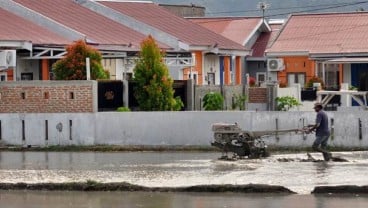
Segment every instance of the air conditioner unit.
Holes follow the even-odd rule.
[[[0,51],[0,68],[4,68],[15,67],[16,65],[16,50],[2,50],[4,51]]]
[[[267,65],[268,71],[282,71],[284,68],[284,63],[283,59],[279,58],[277,58],[272,59],[268,59],[267,61]]]

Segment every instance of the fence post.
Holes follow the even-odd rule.
[[[276,108],[276,101],[275,101],[277,94],[277,83],[267,83],[267,97],[268,101],[267,108],[269,111],[274,111]]]

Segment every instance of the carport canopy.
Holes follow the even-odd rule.
[[[353,57],[349,58],[340,58],[328,60],[323,63],[329,63],[331,64],[336,63],[334,64],[343,63],[368,63],[368,57]]]

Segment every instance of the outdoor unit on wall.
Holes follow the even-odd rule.
[[[282,71],[284,68],[284,63],[283,59],[279,58],[271,58],[273,59],[268,59],[267,61],[267,65],[268,71],[272,72],[273,71]]]
[[[0,68],[4,69],[5,68],[15,67],[16,65],[16,50],[4,50],[0,51]]]

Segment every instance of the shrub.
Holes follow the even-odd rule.
[[[214,92],[209,92],[211,93],[207,93],[203,98],[203,106],[206,111],[211,111],[222,110],[223,108],[223,104],[224,100],[222,95],[220,93]]]
[[[118,110],[116,111],[121,112],[130,112],[131,110],[127,107],[120,107],[116,109]]]
[[[247,96],[245,95],[240,95],[242,94],[236,95],[234,93],[233,98],[234,96],[234,102],[232,104],[232,109],[234,110],[238,108],[240,110],[245,110],[245,106],[244,105],[247,100]]]
[[[310,79],[309,80],[306,85],[306,87],[313,87],[313,83],[320,83],[323,90],[324,86],[324,83],[322,79],[318,77],[315,76]]]
[[[295,106],[300,106],[301,104],[297,99],[291,96],[284,96],[280,97],[276,97],[277,106],[277,110],[280,111],[287,111],[291,108]]]

